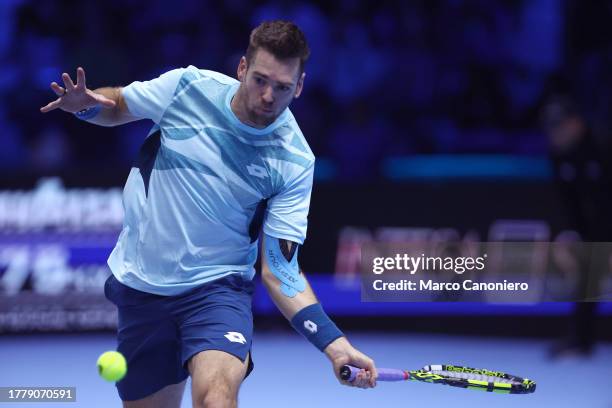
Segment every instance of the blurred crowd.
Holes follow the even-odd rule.
[[[366,180],[374,176],[382,158],[395,155],[440,153],[546,154],[548,144],[538,123],[539,112],[550,93],[564,92],[574,97],[595,130],[606,133],[612,92],[611,58],[612,38],[610,2],[581,2],[569,0],[509,0],[387,1],[343,0],[332,2],[226,0],[222,2],[195,0],[107,0],[102,2],[70,0],[3,0],[0,4],[0,108],[1,141],[0,167],[17,174],[26,170],[43,174],[60,170],[127,166],[133,159],[150,125],[142,122],[108,130],[83,123],[60,111],[42,115],[37,109],[54,97],[48,86],[51,81],[59,81],[62,72],[74,73],[77,66],[85,67],[89,88],[128,84],[135,80],[149,80],[168,70],[189,65],[235,75],[236,66],[247,45],[250,30],[263,20],[281,18],[295,21],[307,35],[312,52],[304,95],[291,106],[315,154],[335,162],[340,180]]]

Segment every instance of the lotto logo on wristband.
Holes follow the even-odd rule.
[[[305,307],[295,314],[291,320],[292,326],[312,343],[322,352],[332,341],[344,335],[337,327],[325,313],[319,303],[317,303]]]
[[[315,334],[317,332],[318,328],[316,324],[310,320],[306,320],[305,322],[304,320],[304,328],[310,332],[311,334]]]

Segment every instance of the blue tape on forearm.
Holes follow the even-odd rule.
[[[305,337],[322,352],[331,342],[344,335],[327,315],[319,302],[301,309],[290,321],[295,330],[302,334]]]
[[[280,248],[279,239],[264,234],[266,258],[268,267],[272,273],[280,282],[280,288],[282,293],[288,297],[294,297],[300,292],[304,291],[306,287],[306,281],[300,273],[297,258],[297,249],[290,261],[287,261]]]
[[[79,111],[74,114],[76,117],[82,120],[87,120],[91,119],[96,116],[100,112],[101,108],[98,104],[96,106]]]

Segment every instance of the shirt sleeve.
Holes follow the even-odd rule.
[[[141,119],[147,118],[159,123],[163,114],[173,98],[174,92],[186,68],[179,68],[167,72],[155,79],[142,82],[136,81],[127,86],[122,89],[122,94],[126,102],[130,114]]]
[[[302,245],[306,237],[307,225],[307,218],[309,210],[313,180],[314,168],[314,164],[305,170],[287,186],[283,191],[269,199],[268,204],[266,217],[263,229],[267,235],[280,239],[290,240]]]

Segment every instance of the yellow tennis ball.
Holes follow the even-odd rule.
[[[106,380],[112,382],[120,381],[125,375],[127,371],[127,364],[123,355],[116,351],[107,351],[100,355],[97,361],[97,364],[99,375]]]

